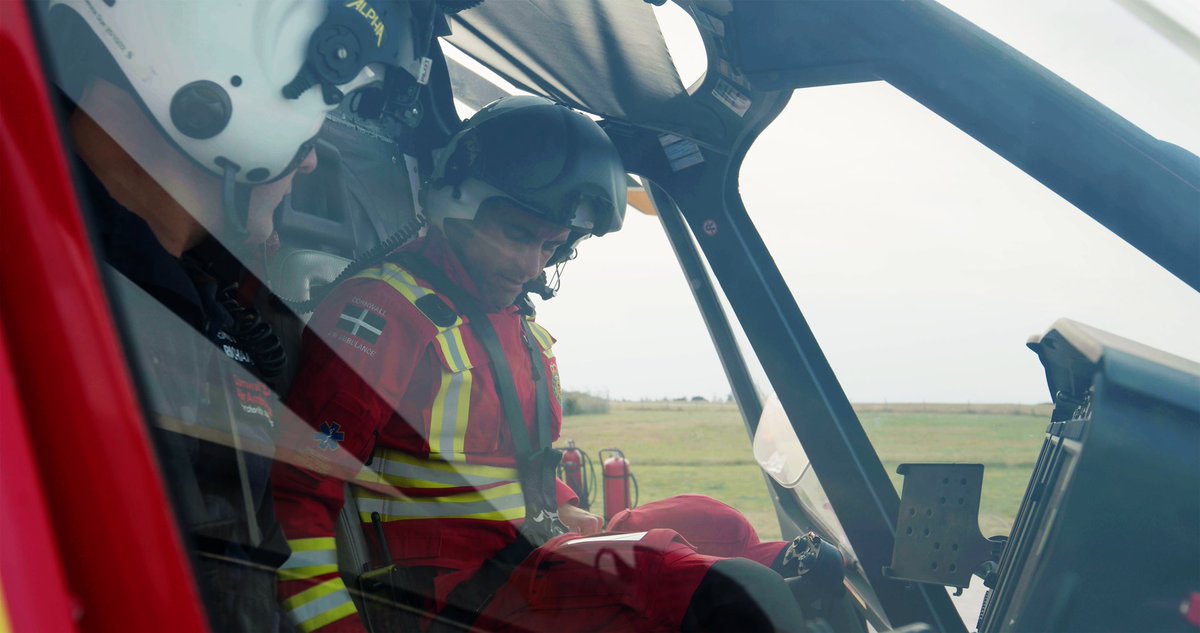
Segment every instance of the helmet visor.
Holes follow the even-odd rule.
[[[614,218],[623,207],[623,195],[618,200],[617,189],[623,187],[625,174],[616,152],[599,126],[560,106],[548,105],[513,112],[502,120],[490,120],[475,128],[464,144],[466,162],[469,166],[465,175],[486,182],[553,223],[582,232],[602,234],[620,225]]]
[[[512,202],[527,212],[540,218],[544,218],[573,232],[589,234],[593,234],[596,224],[596,217],[607,208],[606,203],[587,196],[577,196],[575,203],[567,206],[560,211],[535,208],[503,192],[495,191],[495,195],[490,197],[500,197]]]

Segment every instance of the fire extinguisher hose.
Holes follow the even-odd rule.
[[[580,451],[582,458],[581,468],[583,469],[583,474],[585,488],[587,492],[586,504],[590,507],[594,505],[596,499],[597,489],[597,478],[594,464],[586,452]]]

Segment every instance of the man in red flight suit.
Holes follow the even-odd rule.
[[[360,270],[325,297],[305,332],[304,364],[287,404],[317,430],[312,438],[287,438],[273,477],[277,512],[294,555],[280,570],[283,605],[303,631],[362,630],[355,607],[337,571],[333,521],[343,504],[343,481],[350,480],[362,522],[384,564],[395,563],[408,591],[426,596],[420,606],[448,619],[488,629],[560,630],[776,630],[800,625],[799,611],[777,572],[785,543],[761,543],[738,512],[705,497],[674,499],[706,520],[684,520],[669,507],[650,505],[620,519],[629,525],[676,528],[601,535],[602,519],[578,508],[573,492],[553,476],[558,454],[550,446],[559,433],[562,420],[552,338],[514,303],[547,266],[567,259],[580,239],[620,228],[625,202],[625,174],[618,154],[601,128],[586,117],[538,97],[508,97],[484,108],[450,141],[421,196],[432,225],[427,236]],[[708,548],[710,555],[696,551],[684,537]]]

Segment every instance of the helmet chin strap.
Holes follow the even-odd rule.
[[[236,180],[236,175],[240,168],[236,164],[222,158],[217,161],[223,167],[222,186],[222,203],[225,227],[225,239],[221,241],[228,247],[239,248],[246,242],[249,236],[246,225],[248,220],[250,191],[250,187],[243,185],[239,186]]]
[[[569,258],[554,265],[554,271],[552,275],[548,274],[544,269],[538,277],[524,284],[520,299],[529,293],[536,294],[544,300],[549,300],[557,296],[561,283],[562,273]]]
[[[544,283],[547,292],[542,295],[544,299],[549,299],[556,296],[561,286],[562,275],[568,262],[573,259],[576,251],[572,250],[572,255],[568,258],[554,264],[552,276],[543,270],[542,277],[547,280]]]

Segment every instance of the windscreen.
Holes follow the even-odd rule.
[[[1011,534],[1053,407],[1042,368],[1023,343],[1063,316],[1083,320],[1192,358],[1200,352],[1193,322],[1200,318],[1200,303],[1194,290],[1022,171],[896,88],[879,82],[799,90],[747,155],[740,173],[741,194],[747,209],[898,493],[905,482],[895,469],[904,462],[980,463],[985,467],[978,528],[985,537]],[[1034,3],[1010,3],[1003,7],[946,1],[947,5],[1166,143],[1194,166],[1198,145],[1192,110],[1197,84],[1194,9],[1172,2],[1117,2],[1055,7]],[[788,438],[759,434],[769,451],[755,451],[760,463],[785,486],[798,479],[807,463]],[[976,577],[959,606],[968,627],[977,616],[985,589]],[[1040,120],[1031,103],[1013,136],[1036,130]],[[1030,151],[1023,160],[1035,161],[1040,154]]]
[[[822,532],[848,548],[848,540],[800,442],[797,438],[787,415],[778,399],[773,396],[765,405],[753,439],[753,454],[762,470],[783,487],[793,490],[806,511],[816,520]]]

